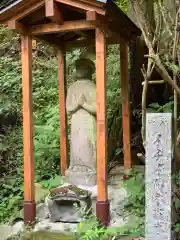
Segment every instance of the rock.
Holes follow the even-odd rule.
[[[48,207],[50,218],[52,222],[67,222],[72,223],[81,222],[83,219],[83,214],[88,211],[91,207],[92,204],[91,199],[91,194],[89,191],[81,189],[75,186],[69,185],[70,186],[55,188],[57,189],[52,189],[46,199],[46,202]],[[74,205],[76,204],[77,206]]]
[[[47,230],[51,232],[55,232],[63,234],[68,235],[71,233],[75,233],[77,230],[77,228],[78,224],[76,223],[77,224],[65,223],[52,223],[50,219],[45,219],[47,220],[44,220],[36,224],[34,231],[47,231]]]
[[[36,210],[36,216],[39,221],[45,219],[47,219],[49,216],[49,211],[47,205],[45,203],[41,203],[37,205]]]
[[[8,225],[7,225],[3,224],[5,225],[0,225],[0,233],[1,239],[0,237],[1,240],[5,240],[9,238],[8,237],[11,235],[11,231],[12,227]]]
[[[2,240],[6,240],[10,238],[12,238],[17,235],[24,230],[24,223],[21,221],[22,222],[18,222],[14,225],[13,226],[7,225],[3,224],[5,225],[0,225],[0,239]]]

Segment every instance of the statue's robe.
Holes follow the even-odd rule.
[[[67,93],[66,106],[67,112],[71,114],[71,138],[70,145],[71,143],[70,150],[70,165],[69,169],[74,172],[96,172],[96,85],[90,80],[82,79],[84,80],[79,80],[73,83],[69,88]]]

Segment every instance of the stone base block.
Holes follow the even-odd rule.
[[[66,171],[66,175],[68,182],[74,185],[89,186],[95,186],[97,183],[97,172],[75,172],[69,169]]]

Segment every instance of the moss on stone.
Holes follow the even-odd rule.
[[[59,195],[67,194],[70,192],[68,191],[72,191],[75,194],[82,197],[82,196],[86,196],[88,195],[88,191],[86,190],[81,189],[76,186],[72,185],[68,185],[70,186],[62,187],[50,190],[50,197],[53,198]]]
[[[72,236],[68,236],[62,235],[58,233],[54,233],[45,231],[37,231],[39,232],[32,233],[28,236],[24,237],[23,240],[72,240],[75,238]]]

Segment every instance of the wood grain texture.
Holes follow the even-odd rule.
[[[28,202],[32,202],[35,200],[34,181],[34,152],[33,131],[33,120],[32,99],[32,41],[31,37],[27,36],[22,36],[21,38],[22,56],[22,83],[23,105],[23,133],[24,155],[24,200]]]
[[[8,24],[8,28],[14,31],[15,31],[21,35],[26,35],[24,34],[28,35],[28,28],[23,25],[23,24],[16,20],[11,20],[13,21],[9,21]]]
[[[46,17],[50,18],[52,21],[57,23],[58,24],[63,24],[63,15],[61,11],[59,9],[55,1],[56,0],[45,0],[45,7]]]
[[[89,20],[94,20],[95,22],[97,15],[98,14],[94,11],[87,11],[86,14],[86,19]]]
[[[97,104],[97,174],[98,196],[98,201],[106,201],[107,199],[107,139],[106,112],[106,42],[104,33],[103,29],[97,28],[96,31],[96,76],[97,100],[96,98]]]
[[[53,23],[38,25],[31,27],[32,36],[33,35],[40,35],[56,33],[72,31],[79,30],[90,30],[95,28],[95,23],[94,21],[78,20],[79,21],[75,21],[63,22],[65,23],[61,25]]]
[[[80,11],[84,10],[85,11],[96,11],[98,14],[105,15],[106,11],[105,10],[102,6],[102,4],[98,4],[98,7],[95,1],[85,1],[77,0],[79,1],[69,0],[57,0],[55,1],[71,6],[69,7],[74,7],[80,10]]]
[[[121,38],[120,43],[120,63],[121,83],[121,87],[122,107],[122,119],[123,139],[124,159],[124,165],[125,169],[129,169],[132,167],[131,150],[131,138],[130,119],[130,101],[129,90],[128,71],[128,47],[127,43],[123,40]]]
[[[59,93],[59,103],[60,123],[60,155],[61,159],[60,164],[61,173],[64,177],[65,175],[65,171],[67,170],[68,156],[68,142],[67,123],[66,104],[66,90],[65,71],[65,58],[63,50],[59,49],[58,52],[58,73]]]
[[[35,3],[34,2],[31,4],[32,5],[25,8],[20,12],[14,15],[11,20],[20,20],[25,17],[39,9],[44,5],[44,1],[39,1]]]

